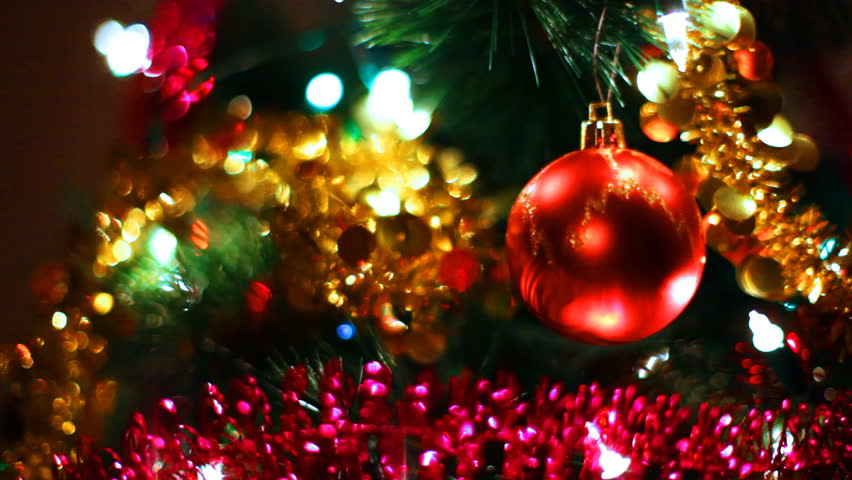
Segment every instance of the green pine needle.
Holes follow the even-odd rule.
[[[382,48],[391,53],[395,66],[406,69],[418,79],[414,99],[438,106],[434,116],[436,136],[462,148],[477,160],[490,163],[483,180],[500,186],[516,182],[576,144],[577,123],[584,115],[588,102],[598,100],[596,84],[600,84],[604,92],[611,89],[614,102],[623,103],[623,89],[629,88],[624,70],[641,63],[643,45],[654,42],[635,5],[616,1],[594,0],[357,0],[352,9],[362,26],[358,42],[371,48]],[[605,4],[608,10],[602,29],[598,32],[599,19]],[[596,38],[599,42],[597,60],[593,54]],[[620,59],[614,55],[618,47]]]

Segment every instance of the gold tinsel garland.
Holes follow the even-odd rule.
[[[848,230],[839,234],[815,205],[802,205],[803,188],[792,181],[791,172],[813,170],[818,160],[818,148],[808,136],[796,134],[781,113],[782,97],[780,89],[770,80],[773,57],[767,46],[757,41],[753,16],[735,2],[711,2],[690,2],[689,14],[692,21],[686,36],[680,72],[676,62],[653,60],[640,71],[636,83],[650,102],[642,107],[639,120],[646,135],[653,140],[668,141],[678,137],[697,146],[695,153],[684,158],[677,167],[694,187],[701,205],[709,212],[705,217],[708,243],[736,265],[738,283],[745,292],[755,297],[797,305],[801,322],[797,329],[811,349],[833,349],[841,361],[852,349],[852,329],[849,322],[852,309],[852,281],[848,276],[852,243]],[[675,58],[678,48],[669,48]]]
[[[439,320],[438,311],[456,302],[460,293],[473,287],[482,270],[500,269],[500,247],[486,237],[498,211],[487,203],[470,198],[477,171],[463,162],[458,150],[433,148],[418,140],[404,141],[393,133],[368,133],[356,140],[330,118],[291,114],[251,117],[193,137],[190,146],[145,156],[119,155],[111,168],[111,189],[95,216],[93,229],[75,242],[68,262],[45,265],[35,276],[33,287],[40,300],[40,335],[27,343],[0,347],[0,378],[10,386],[11,399],[20,407],[24,438],[0,457],[26,479],[51,479],[51,452],[68,450],[65,441],[78,433],[97,438],[102,435],[123,385],[121,379],[104,375],[101,368],[108,362],[110,338],[123,338],[169,326],[168,303],[176,298],[191,306],[211,282],[192,274],[188,258],[202,257],[218,246],[237,264],[252,252],[229,251],[227,243],[235,239],[232,224],[215,225],[199,213],[205,203],[236,205],[251,218],[248,235],[267,239],[279,256],[272,272],[261,279],[266,296],[279,294],[293,311],[321,313],[335,310],[345,312],[357,327],[375,329],[389,350],[428,364],[442,355],[451,326]],[[243,315],[262,314],[268,299],[248,287]],[[162,303],[156,315],[139,312],[151,300]]]

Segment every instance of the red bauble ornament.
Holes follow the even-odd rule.
[[[693,198],[670,170],[649,156],[624,147],[621,124],[608,113],[606,119],[598,119],[594,110],[602,105],[592,105],[589,122],[584,123],[584,149],[562,156],[535,175],[518,197],[509,216],[507,235],[507,255],[513,283],[530,310],[546,324],[568,338],[591,344],[620,344],[642,339],[662,329],[682,311],[695,292],[705,264],[705,241],[698,209]]]

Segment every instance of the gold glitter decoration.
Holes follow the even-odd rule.
[[[820,154],[812,139],[794,131],[789,121],[780,114],[782,92],[768,77],[745,79],[738,73],[736,51],[749,48],[755,41],[754,19],[746,9],[734,2],[710,2],[694,1],[689,3],[689,13],[694,22],[689,32],[690,48],[684,73],[680,73],[678,88],[668,84],[670,90],[679,92],[676,98],[660,98],[661,104],[654,111],[661,112],[681,130],[680,138],[696,145],[696,153],[682,160],[678,169],[693,188],[702,206],[709,211],[705,220],[709,243],[736,264],[738,281],[747,293],[761,298],[797,302],[803,317],[829,319],[825,330],[833,332],[849,330],[852,317],[852,280],[848,277],[850,240],[849,229],[839,234],[814,205],[802,205],[803,189],[791,180],[791,171],[809,171],[816,167]],[[838,358],[843,359],[852,349],[852,342],[839,342]],[[694,109],[690,116],[681,109],[691,101]],[[664,70],[656,60],[654,69]],[[812,339],[822,335],[811,331]]]
[[[131,285],[184,296],[190,306],[197,291],[180,276],[183,259],[177,247],[187,245],[198,253],[213,247],[213,228],[198,217],[196,207],[208,197],[222,204],[237,204],[257,220],[256,234],[278,247],[279,259],[268,283],[296,310],[346,312],[358,326],[371,323],[392,353],[405,354],[422,363],[435,362],[444,352],[451,329],[437,314],[460,296],[442,280],[442,260],[449,251],[466,250],[479,259],[481,269],[500,269],[503,255],[490,229],[499,211],[487,202],[471,198],[477,173],[456,150],[431,147],[418,140],[404,141],[389,132],[353,139],[333,119],[294,114],[259,117],[243,109],[246,119],[230,121],[214,131],[196,134],[185,146],[171,145],[168,151],[147,158],[121,151],[113,160],[108,191],[94,216],[90,235],[75,239],[73,261],[45,265],[34,275],[33,289],[40,301],[37,336],[28,342],[0,347],[0,376],[22,408],[25,439],[2,453],[3,462],[12,464],[22,479],[50,479],[52,454],[67,453],[66,440],[78,434],[101,440],[123,384],[99,373],[106,362],[111,336],[132,337],[138,328],[157,328],[168,321],[163,315],[139,314],[139,295],[130,288],[117,288],[117,279],[135,267]]]

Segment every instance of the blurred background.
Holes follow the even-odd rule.
[[[5,170],[0,191],[0,223],[2,230],[0,261],[0,301],[3,311],[0,321],[0,340],[7,341],[25,334],[33,314],[29,280],[32,272],[41,261],[58,257],[66,246],[63,236],[69,224],[87,211],[103,183],[105,159],[120,130],[121,109],[125,84],[112,77],[92,45],[93,29],[105,19],[113,18],[128,22],[148,17],[155,3],[151,0],[88,0],[84,3],[36,0],[9,2],[0,16],[0,42],[6,50],[0,78],[0,137],[3,145]]]

